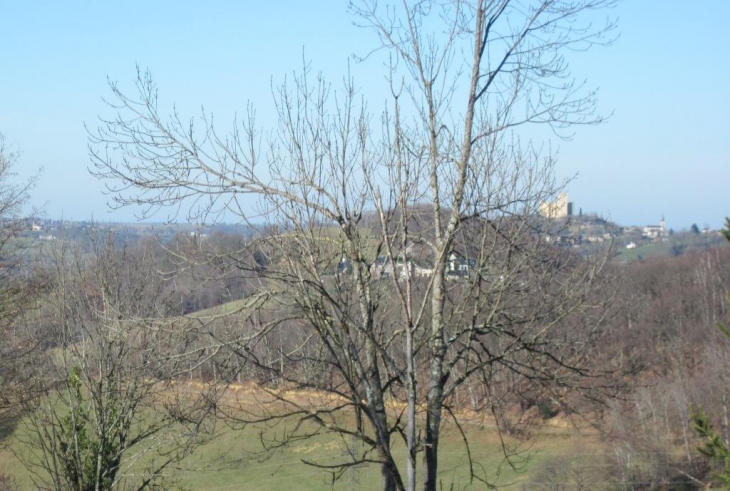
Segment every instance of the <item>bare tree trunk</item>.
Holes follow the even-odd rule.
[[[727,391],[723,388],[722,399],[722,439],[725,443],[725,447],[729,445],[728,440],[730,440],[728,428],[727,403]]]
[[[415,377],[413,341],[413,325],[407,326],[406,355],[407,368],[406,375],[407,405],[407,424],[406,428],[408,461],[407,468],[407,491],[415,491],[417,482],[416,471],[416,452],[417,448],[416,433],[416,398],[417,398]]]
[[[431,355],[429,379],[429,386],[427,396],[426,421],[424,449],[424,460],[425,468],[424,491],[436,491],[437,487],[438,467],[438,456],[444,388],[444,367],[445,343],[443,330],[444,286],[444,275],[443,268],[438,268],[435,274],[433,289],[432,324],[429,343],[431,351]]]

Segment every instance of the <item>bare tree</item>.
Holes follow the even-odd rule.
[[[33,214],[24,209],[29,197],[29,193],[36,181],[38,176],[31,177],[27,182],[17,183],[13,166],[17,163],[17,154],[12,153],[7,147],[3,136],[0,132],[0,337],[0,379],[3,389],[0,399],[0,413],[8,409],[12,415],[16,407],[18,391],[30,389],[22,386],[27,382],[23,365],[26,360],[23,356],[32,350],[35,344],[23,325],[24,315],[26,311],[34,306],[43,283],[40,277],[35,274],[26,258],[29,249],[19,238],[20,233],[28,229]]]
[[[407,2],[392,7],[365,0],[350,4],[361,25],[374,31],[390,58],[389,79],[392,98],[377,124],[349,78],[338,91],[306,69],[274,92],[279,124],[270,132],[260,132],[251,106],[244,121],[224,136],[204,113],[198,127],[174,113],[167,118],[159,113],[156,87],[148,73],[138,73],[136,96],[129,97],[116,83],[111,85],[117,117],[105,121],[90,137],[90,152],[96,175],[106,180],[116,205],[142,204],[148,214],[168,206],[187,209],[189,220],[213,221],[223,216],[266,220],[248,246],[268,258],[265,271],[241,265],[242,274],[257,275],[268,298],[252,323],[260,329],[259,343],[269,342],[280,328],[304,332],[299,343],[279,346],[273,357],[257,356],[260,345],[238,346],[235,351],[274,378],[336,397],[306,402],[271,392],[278,411],[263,411],[258,421],[297,414],[323,431],[332,431],[365,444],[365,450],[329,467],[342,470],[361,462],[378,462],[382,469],[384,489],[416,489],[417,453],[424,453],[424,490],[437,489],[439,444],[445,415],[460,423],[452,406],[463,390],[478,388],[474,406],[493,411],[500,422],[522,388],[533,387],[559,405],[565,388],[600,387],[602,383],[581,384],[602,310],[591,294],[603,264],[546,244],[543,227],[552,222],[537,217],[540,204],[554,199],[565,183],[554,181],[554,154],[548,147],[523,140],[517,130],[527,124],[545,124],[558,133],[576,124],[597,124],[603,119],[594,113],[596,94],[571,78],[564,52],[609,42],[613,23],[595,24],[595,13],[613,2],[588,0]],[[392,454],[392,435],[401,434],[409,451],[404,473]]]
[[[62,240],[51,256],[52,285],[33,321],[52,334],[46,340],[47,349],[34,358],[36,390],[27,394],[23,402],[23,430],[16,435],[20,444],[16,453],[31,474],[37,489],[66,490],[157,489],[161,482],[170,487],[171,469],[205,438],[203,425],[210,408],[206,395],[173,382],[189,370],[189,357],[200,359],[204,349],[189,347],[191,334],[185,322],[171,315],[174,306],[165,292],[164,283],[141,251],[115,245],[113,237],[94,237],[91,255],[81,255]]]

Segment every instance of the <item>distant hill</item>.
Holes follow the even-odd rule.
[[[647,227],[619,225],[596,214],[581,214],[555,219],[536,217],[536,233],[544,234],[544,240],[559,246],[574,248],[589,254],[597,248],[603,249],[609,246],[615,251],[614,259],[621,262],[639,261],[661,256],[680,256],[689,251],[700,251],[726,243],[720,232],[711,230],[674,232],[668,230],[655,236],[647,235]],[[23,240],[33,242],[51,241],[64,238],[83,243],[88,241],[90,228],[95,227],[100,232],[112,231],[120,243],[134,243],[146,237],[153,237],[163,243],[168,243],[180,234],[204,237],[219,234],[249,238],[265,226],[242,224],[219,224],[212,227],[203,227],[193,224],[146,223],[138,222],[126,223],[58,220],[52,219],[37,219],[28,223],[28,230],[22,234]],[[412,232],[428,230],[431,208],[419,207],[412,211],[409,227]],[[363,216],[362,223],[363,229],[379,229],[380,225],[375,214]],[[333,228],[324,235],[337,234],[337,229]]]

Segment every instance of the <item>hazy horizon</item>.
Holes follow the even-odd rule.
[[[237,113],[245,113],[247,101],[255,103],[263,126],[271,122],[270,86],[301,67],[304,55],[315,72],[321,70],[335,84],[348,70],[348,55],[365,55],[377,44],[371,32],[354,26],[343,1],[249,4],[225,1],[215,5],[172,2],[109,4],[43,4],[39,2],[15,2],[3,7],[0,65],[7,76],[0,78],[0,129],[10,150],[21,153],[16,170],[23,179],[41,167],[45,169],[32,195],[32,205],[43,206],[46,217],[85,220],[93,216],[102,221],[135,222],[133,208],[108,212],[103,183],[89,175],[85,123],[93,130],[99,115],[110,113],[102,99],[110,94],[106,77],[126,88],[132,87],[136,65],[153,72],[165,108],[175,105],[184,117],[198,117],[201,106],[226,130]],[[685,2],[622,2],[606,15],[619,17],[619,37],[613,46],[570,55],[573,76],[599,89],[599,112],[614,115],[603,125],[574,128],[572,141],[552,140],[553,148],[559,148],[557,171],[559,179],[578,175],[566,189],[577,210],[594,212],[622,225],[656,224],[664,216],[670,229],[683,230],[694,224],[719,229],[730,212],[726,204],[726,183],[730,182],[730,142],[723,119],[730,110],[730,67],[723,61],[730,34],[723,24],[730,11],[730,3],[717,0],[690,5]],[[351,64],[352,74],[376,113],[385,98],[381,69],[375,60]],[[152,221],[164,221],[164,213]]]

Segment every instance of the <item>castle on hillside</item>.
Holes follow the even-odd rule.
[[[658,225],[648,225],[644,227],[642,232],[642,236],[649,239],[656,239],[668,236],[668,230],[667,232],[664,216],[662,218]]]
[[[552,219],[569,217],[573,215],[573,203],[568,201],[568,197],[567,193],[560,193],[554,201],[544,202],[540,203],[539,208],[539,212],[541,216]]]

